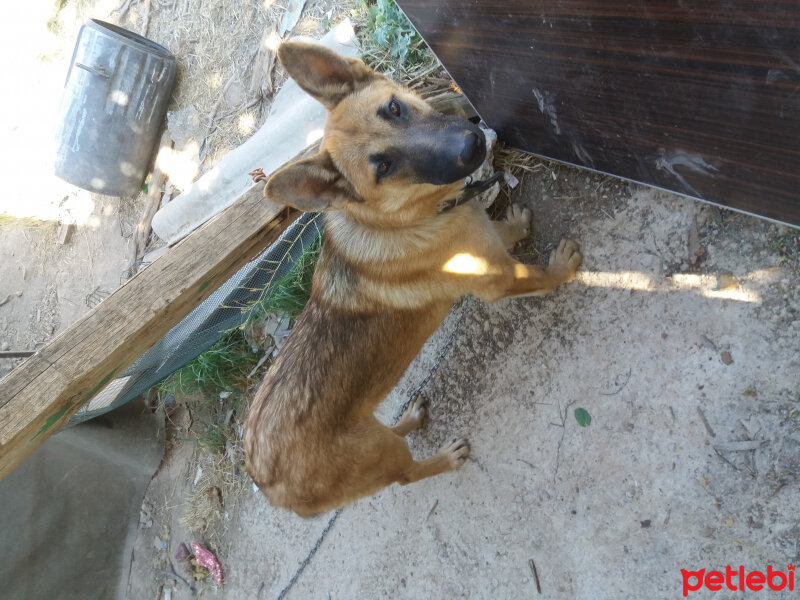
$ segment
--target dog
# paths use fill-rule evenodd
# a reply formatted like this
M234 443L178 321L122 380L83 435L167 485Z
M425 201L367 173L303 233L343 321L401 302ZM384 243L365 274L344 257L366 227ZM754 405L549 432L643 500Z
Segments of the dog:
M462 199L481 184L465 185L465 179L485 160L485 134L469 120L437 113L420 98L356 60L315 44L289 41L278 48L279 61L298 85L328 109L320 152L277 170L267 181L263 192L268 199L305 211L325 212L325 241L313 276L311 297L257 391L247 416L244 437L247 470L271 504L307 516L335 509L396 482L403 485L455 469L463 464L471 451L466 439L457 439L423 462L414 460L404 437L421 425L427 409L421 398L414 399L395 426L385 426L373 413L450 310L453 301L471 293L488 302L510 297L546 293L572 278L582 259L575 242L563 239L546 267L523 265L506 252L530 232L531 211L511 205L505 222L492 221L477 204ZM251 173L256 181L267 179L259 170Z

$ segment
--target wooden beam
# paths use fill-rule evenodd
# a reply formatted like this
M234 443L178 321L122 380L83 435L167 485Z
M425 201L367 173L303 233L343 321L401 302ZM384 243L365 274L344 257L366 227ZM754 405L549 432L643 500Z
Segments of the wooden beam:
M252 188L234 203L176 245L129 281L0 381L0 480L6 475L71 417L110 381L122 373L170 329L244 265L268 247L300 213L266 200L261 184Z

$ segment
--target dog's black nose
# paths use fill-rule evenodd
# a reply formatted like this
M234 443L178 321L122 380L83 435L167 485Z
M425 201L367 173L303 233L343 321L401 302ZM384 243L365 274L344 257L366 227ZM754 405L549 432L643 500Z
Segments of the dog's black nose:
M486 143L484 134L479 127L462 118L442 115L434 113L424 121L413 135L406 159L413 169L416 176L416 181L439 185L448 185L466 177L479 168L486 156Z
M473 131L468 131L464 137L462 150L459 155L461 162L466 166L477 168L483 161L485 157L485 139L481 131L477 129L477 132Z

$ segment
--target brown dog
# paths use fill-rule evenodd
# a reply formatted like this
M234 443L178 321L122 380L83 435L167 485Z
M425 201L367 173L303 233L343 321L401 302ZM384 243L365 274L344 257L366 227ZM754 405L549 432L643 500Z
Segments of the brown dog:
M356 61L317 45L292 42L279 47L279 60L300 86L329 109L320 153L277 170L264 188L267 198L307 211L327 211L324 244L313 278L311 298L253 400L245 430L246 469L271 503L305 515L331 510L394 483L406 484L460 467L470 452L466 440L457 440L426 461L415 462L403 437L419 426L425 415L425 406L416 399L393 428L382 424L372 414L459 297L472 293L489 302L507 297L548 292L571 278L582 259L573 241L562 241L547 267L522 265L505 251L529 233L530 211L511 206L506 222L490 222L483 210L471 202L453 203L464 192L464 179L485 160L484 134L469 121L436 113L421 99Z

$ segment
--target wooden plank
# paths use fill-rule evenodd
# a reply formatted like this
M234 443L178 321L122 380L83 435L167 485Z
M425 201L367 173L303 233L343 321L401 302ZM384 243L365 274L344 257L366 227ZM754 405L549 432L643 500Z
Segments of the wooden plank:
M119 375L187 314L244 265L266 249L300 213L263 199L263 184L255 186L233 204L164 254L0 381L0 480L72 416L112 379Z
M647 0L633 3L610 0L497 0L481 2L462 0L397 0L488 125L497 130L499 138L515 148L568 163L583 166L800 226L800 3L770 0L701 1Z

